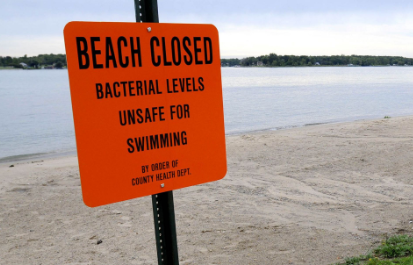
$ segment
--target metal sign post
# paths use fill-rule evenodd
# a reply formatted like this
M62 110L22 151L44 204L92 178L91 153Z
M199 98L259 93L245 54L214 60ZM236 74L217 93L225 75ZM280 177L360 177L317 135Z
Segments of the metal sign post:
M173 198L173 191L168 191L168 192L152 195L152 201L154 218L155 234L157 250L158 265L179 265L178 251L176 233L175 216ZM158 9L157 0L134 0L135 4L135 8L136 22L148 22L159 23Z
M159 23L158 9L157 0L134 0L135 4L135 12L136 22L148 22Z
M152 195L152 200L154 217L155 231L156 243L157 247L158 265L179 265L177 242L176 233L175 218L173 198L173 191Z

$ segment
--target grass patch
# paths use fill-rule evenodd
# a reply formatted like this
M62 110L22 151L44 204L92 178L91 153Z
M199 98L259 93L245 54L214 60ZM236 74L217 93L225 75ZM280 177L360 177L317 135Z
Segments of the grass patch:
M374 258L373 254L369 253L365 255L361 255L357 257L349 257L345 258L345 263L338 263L338 264L355 265L364 264L363 262L368 260Z
M391 265L395 264L400 265L413 265L413 237L406 235L395 235L383 241L381 245L375 248L372 252L365 255L361 255L357 257L351 257L345 258L345 263L336 263L336 265Z
M392 117L388 116L384 116L384 119L390 119Z
M409 256L413 255L413 237L412 237L405 235L397 235L399 236L395 236L388 238L384 243L383 241L382 245L375 249L375 253L385 258L390 258L401 257L411 255Z
M410 257L396 258L397 259L387 260L381 260L377 258L374 258L370 260L365 264L368 265L413 265L413 258L411 255Z

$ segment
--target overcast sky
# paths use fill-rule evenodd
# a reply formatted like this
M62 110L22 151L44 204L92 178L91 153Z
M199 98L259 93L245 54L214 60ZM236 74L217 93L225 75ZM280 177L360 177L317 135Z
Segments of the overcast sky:
M386 55L413 57L413 0L260 0L158 0L160 22L177 23L205 23L214 24L220 32L221 55L225 58L236 57L256 56L270 53L302 55L333 55L337 54ZM63 38L63 27L70 21L111 21L134 22L134 0L0 0L0 56L22 56L26 54L30 56L42 53L65 53Z

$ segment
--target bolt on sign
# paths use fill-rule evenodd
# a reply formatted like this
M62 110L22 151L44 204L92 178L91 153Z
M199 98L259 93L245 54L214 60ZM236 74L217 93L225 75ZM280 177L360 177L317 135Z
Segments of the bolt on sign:
M224 177L227 169L218 31L213 25L187 24L127 23L87 22L70 22L65 26L64 33L78 156L83 198L86 205L93 207L144 196L156 194L220 179Z

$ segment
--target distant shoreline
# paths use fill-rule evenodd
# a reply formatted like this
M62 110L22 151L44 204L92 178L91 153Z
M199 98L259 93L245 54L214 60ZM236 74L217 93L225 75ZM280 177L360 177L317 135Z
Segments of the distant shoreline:
M46 69L40 69L42 68L38 69L34 68L26 69L21 68L5 67L0 67L0 70L26 70L24 71L28 70L32 71L30 70L67 70L67 68L62 68Z
M355 65L351 66L343 65L310 65L312 66L304 65L300 65L298 66L220 66L223 68L323 68L332 67L336 68L340 67L351 68L356 68L375 67L413 67L413 65L395 65L397 66L389 65L373 65L367 66Z
M356 68L377 67L413 67L413 65L400 65L394 66L380 65L364 66L354 65L356 66L338 65L327 65L311 66L303 65L301 66L221 66L221 68L326 68L330 67L337 68L341 67L346 68ZM0 70L21 70L19 71L26 70L67 70L67 68L63 68L59 69L55 68L56 69L26 69L18 68L4 67L0 67Z
M270 53L270 54L253 57L248 57L240 59L236 58L228 59L221 59L221 65L224 66L278 66L282 67L289 66L356 66L402 66L413 65L413 58L409 58L398 56L382 56L360 55L331 55L329 56L325 55L321 56L295 55L278 55L274 53Z

